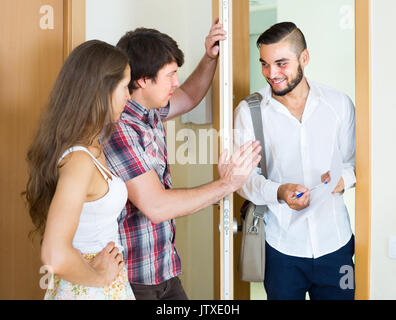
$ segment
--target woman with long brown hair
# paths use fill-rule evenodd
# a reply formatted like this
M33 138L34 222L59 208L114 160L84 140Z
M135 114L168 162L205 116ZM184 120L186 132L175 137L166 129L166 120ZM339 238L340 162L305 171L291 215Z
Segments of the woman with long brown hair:
M102 150L101 142L112 134L112 123L118 120L129 96L130 69L126 55L117 48L95 39L84 43L76 48L67 59L60 72L50 95L47 107L42 117L36 137L28 152L29 178L25 194L28 202L31 219L42 239L41 257L43 262L55 276L46 293L45 299L134 299L128 279L122 255L123 249L119 243L117 218L127 201L127 191L124 182L108 170Z

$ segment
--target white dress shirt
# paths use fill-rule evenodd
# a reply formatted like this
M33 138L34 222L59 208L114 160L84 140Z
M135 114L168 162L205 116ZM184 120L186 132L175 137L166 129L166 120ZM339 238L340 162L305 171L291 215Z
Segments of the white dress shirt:
M261 105L265 145L266 162L268 179L259 174L258 169L253 171L247 182L237 193L258 205L268 205L268 213L264 216L267 243L279 251L290 256L316 258L335 251L345 245L350 239L352 235L348 213L341 194L332 195L316 210L309 213L308 217L289 225L292 214L298 214L298 211L294 211L284 202L280 203L277 199L277 191L280 185L288 183L300 184L308 188L321 184L321 175L327 172L330 168L333 151L336 146L339 150L343 163L342 175L346 189L355 186L355 111L353 103L348 96L334 89L307 80L310 88L301 122L290 113L286 107L272 97L270 85L259 91L263 98ZM255 139L249 107L246 101L242 101L235 110L234 125L235 130L234 147L238 147L247 141Z

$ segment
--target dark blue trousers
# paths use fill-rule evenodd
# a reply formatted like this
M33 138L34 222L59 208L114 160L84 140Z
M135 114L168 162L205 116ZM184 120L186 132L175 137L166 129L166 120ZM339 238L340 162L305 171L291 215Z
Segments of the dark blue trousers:
M307 292L311 300L353 300L355 291L354 268L353 260L354 250L354 236L352 236L348 243L337 251L318 258L303 258L286 255L279 252L266 243L266 265L264 285L267 294L268 300L304 300Z

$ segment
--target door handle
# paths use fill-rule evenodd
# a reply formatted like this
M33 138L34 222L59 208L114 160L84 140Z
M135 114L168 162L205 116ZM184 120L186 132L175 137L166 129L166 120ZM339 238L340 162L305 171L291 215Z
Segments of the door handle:
M242 231L242 225L238 225L237 219L234 218L233 221L233 235L236 236L238 232ZM219 222L218 229L219 227L219 232L221 232L221 226Z

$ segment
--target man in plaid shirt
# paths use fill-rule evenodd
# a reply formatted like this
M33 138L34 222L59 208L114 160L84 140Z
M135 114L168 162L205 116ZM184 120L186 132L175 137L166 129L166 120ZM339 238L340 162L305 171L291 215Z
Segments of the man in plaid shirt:
M219 49L218 42L225 39L225 33L217 20L213 25L205 42L206 53L197 67L187 80L179 87L177 71L184 61L184 55L172 38L153 29L140 28L125 34L116 45L128 54L130 60L131 78L129 89L131 96L120 119L115 126L115 131L111 139L104 143L104 150L109 167L126 182L129 200L119 219L119 229L121 241L125 249L123 253L127 264L129 280L137 299L188 299L178 277L181 272L181 262L175 247L175 227L174 218L192 214L214 203L242 186L259 160L258 154L261 148L258 142L246 144L233 154L231 163L226 164L226 153L220 156L218 168L220 179L206 185L190 189L171 189L171 181L163 122L176 117L193 109L207 93L214 75L217 63Z

